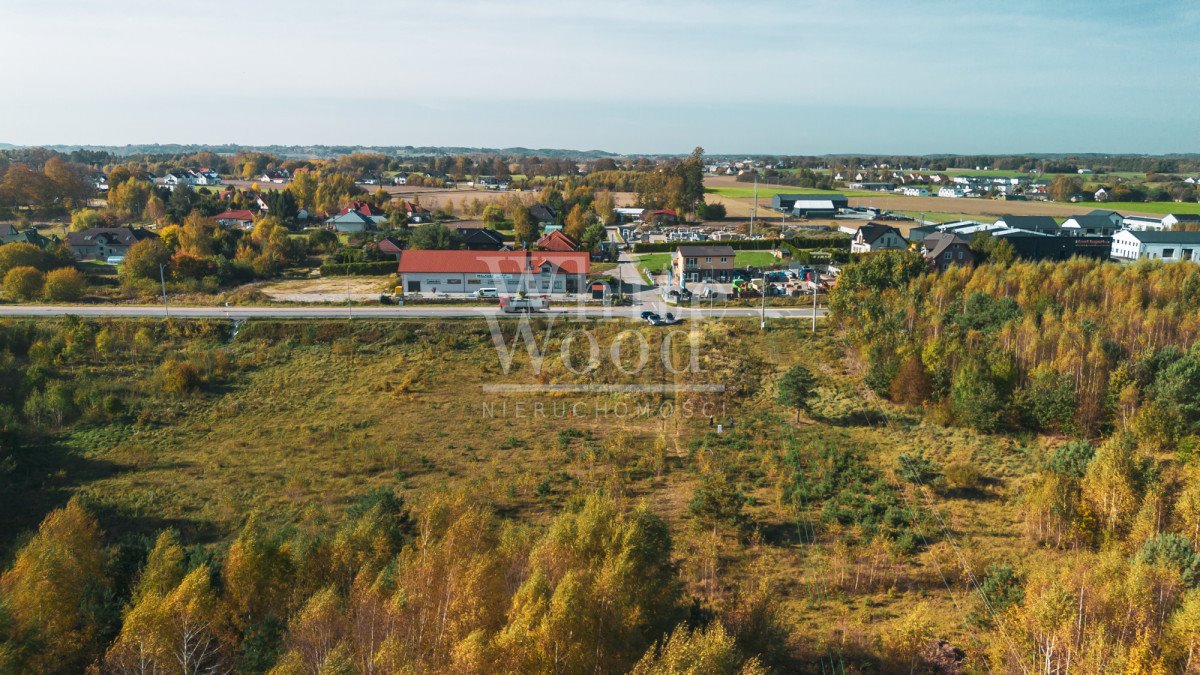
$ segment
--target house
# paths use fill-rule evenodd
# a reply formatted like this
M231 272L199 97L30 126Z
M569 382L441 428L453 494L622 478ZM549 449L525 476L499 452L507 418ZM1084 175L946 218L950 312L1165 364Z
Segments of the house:
M927 188L921 187L905 187L902 192L905 196L924 197L930 196L930 192Z
M674 278L681 282L711 281L723 283L731 281L735 264L735 251L730 245L701 246L685 245L677 248L672 257L672 267Z
M503 235L493 229L478 227L458 228L458 235L465 248L469 250L495 251L506 250L507 246Z
M1109 200L1111 193L1111 188L1106 186L1102 186L1094 192L1093 196L1096 202L1104 202Z
M394 185L406 185L408 180L408 172L400 172L393 177L392 181Z
M1168 214L1161 219L1163 229L1174 229L1182 223L1194 225L1200 225L1200 214Z
M149 238L157 238L156 234L142 228L116 227L118 228L92 228L79 232L67 233L66 242L78 260L107 260L111 258L123 258L131 247L139 241Z
M1179 261L1183 260L1200 261L1200 232L1176 231L1140 231L1124 230L1113 235L1111 257L1123 260L1156 259L1167 261Z
M888 225L877 223L869 223L857 229L851 244L851 253L867 253L882 250L902 250L907 248L908 242L896 228Z
M397 239L393 237L384 237L377 242L377 248L381 253L394 256L397 261L401 253L404 249L402 243Z
M158 182L162 185L173 191L177 187L181 185L189 186L193 184L192 179L186 172L167 172Z
M188 174L193 185L206 186L211 186L220 185L222 182L219 175L216 171L209 168L200 168L198 169L189 169Z
M36 229L31 227L23 230L17 230L14 225L7 223L0 223L0 245L15 243L29 243L43 249L55 241L40 234Z
M676 224L678 221L678 215L674 209L660 209L652 211L648 214L650 222L656 225L665 225Z
M260 181L268 183L281 184L286 182L291 179L290 171L280 168L278 169L267 169L260 177Z
M781 194L772 196L771 209L803 217L831 217L836 214L838 209L848 207L848 200L844 195L832 193L804 194Z
M1123 226L1120 221L1115 222L1106 215L1095 215L1089 214L1080 216L1072 216L1066 219L1061 225L1061 233L1073 236L1111 236Z
M1021 216L1005 215L999 217L994 223L1005 228L1022 230L1047 234L1058 234L1060 228L1056 220L1049 216Z
M1088 212L1087 216L1102 216L1108 218L1113 224L1119 228L1122 224L1123 219L1122 215L1114 211L1101 209L1094 209Z
M1163 224L1163 219L1159 218L1142 216L1125 216L1122 220L1122 228L1137 231L1145 231L1147 230L1160 231L1168 228Z
M529 214L533 221L538 224L542 229L557 222L557 214L556 210L544 204L539 203L535 203L528 208Z
M221 227L234 227L245 230L253 229L255 217L253 212L243 209L241 210L227 210L212 217Z
M406 250L401 253L398 268L404 291L410 293L470 293L482 288L496 288L502 295L523 292L534 294L558 294L579 292L587 288L587 276L590 271L590 256L586 253L572 253L521 251L484 251Z
M402 201L402 206L406 212L408 221L412 223L425 223L432 222L432 212L428 209L414 202Z
M370 205L363 202L355 202L350 205L325 221L326 226L343 233L357 233L375 229L379 225L386 222L386 217L374 211Z
M964 237L953 232L946 231L929 233L924 237L921 251L926 261L932 268L943 271L953 266L970 266L975 264L976 259L974 251L970 247L970 241Z
M854 190L865 190L885 192L889 192L895 189L895 183L889 182L874 182L856 181L848 184L846 188Z
M962 198L966 196L966 193L964 189L953 187L943 187L938 190L937 196L945 198Z
M560 229L556 229L546 234L536 242L536 248L543 250L563 252L571 252L579 250L581 243Z

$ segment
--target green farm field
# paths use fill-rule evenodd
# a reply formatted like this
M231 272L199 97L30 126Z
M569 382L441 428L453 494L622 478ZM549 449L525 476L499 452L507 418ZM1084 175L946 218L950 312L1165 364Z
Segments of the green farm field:
M752 266L757 267L771 266L777 262L772 251L740 250L735 252L735 266L740 267ZM672 253L665 252L638 255L639 265L646 271L657 274L670 265Z
M841 190L827 191L789 186L759 185L758 194L760 200L768 200L776 194L837 194L849 196L869 196L879 194L875 192L856 190ZM739 199L753 199L756 190L752 185L744 187L740 184L736 186L720 185L706 187L705 192L709 194L714 194L718 196Z

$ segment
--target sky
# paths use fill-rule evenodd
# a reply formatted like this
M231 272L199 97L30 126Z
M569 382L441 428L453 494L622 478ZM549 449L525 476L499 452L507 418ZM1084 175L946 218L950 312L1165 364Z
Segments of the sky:
M129 143L420 145L594 149L623 153L686 153L699 144L712 154L945 153L1200 153L1200 3L1190 0L833 1L576 0L209 0L205 3L150 0L0 0L0 143L121 145Z

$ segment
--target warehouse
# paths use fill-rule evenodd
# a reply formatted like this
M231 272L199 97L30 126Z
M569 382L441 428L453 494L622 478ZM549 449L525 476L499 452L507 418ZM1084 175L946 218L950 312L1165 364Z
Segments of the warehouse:
M833 217L839 209L848 207L848 199L841 194L829 193L820 193L816 194L777 194L772 197L771 209L802 217Z

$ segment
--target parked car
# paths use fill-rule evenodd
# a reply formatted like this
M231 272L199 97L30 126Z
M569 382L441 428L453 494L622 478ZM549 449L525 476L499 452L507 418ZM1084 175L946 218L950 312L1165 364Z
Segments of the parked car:
M652 317L656 317L658 316L655 312L648 310L641 312L640 317L643 320L648 320Z
M492 298L499 298L498 288L479 288L470 295L475 299Z

